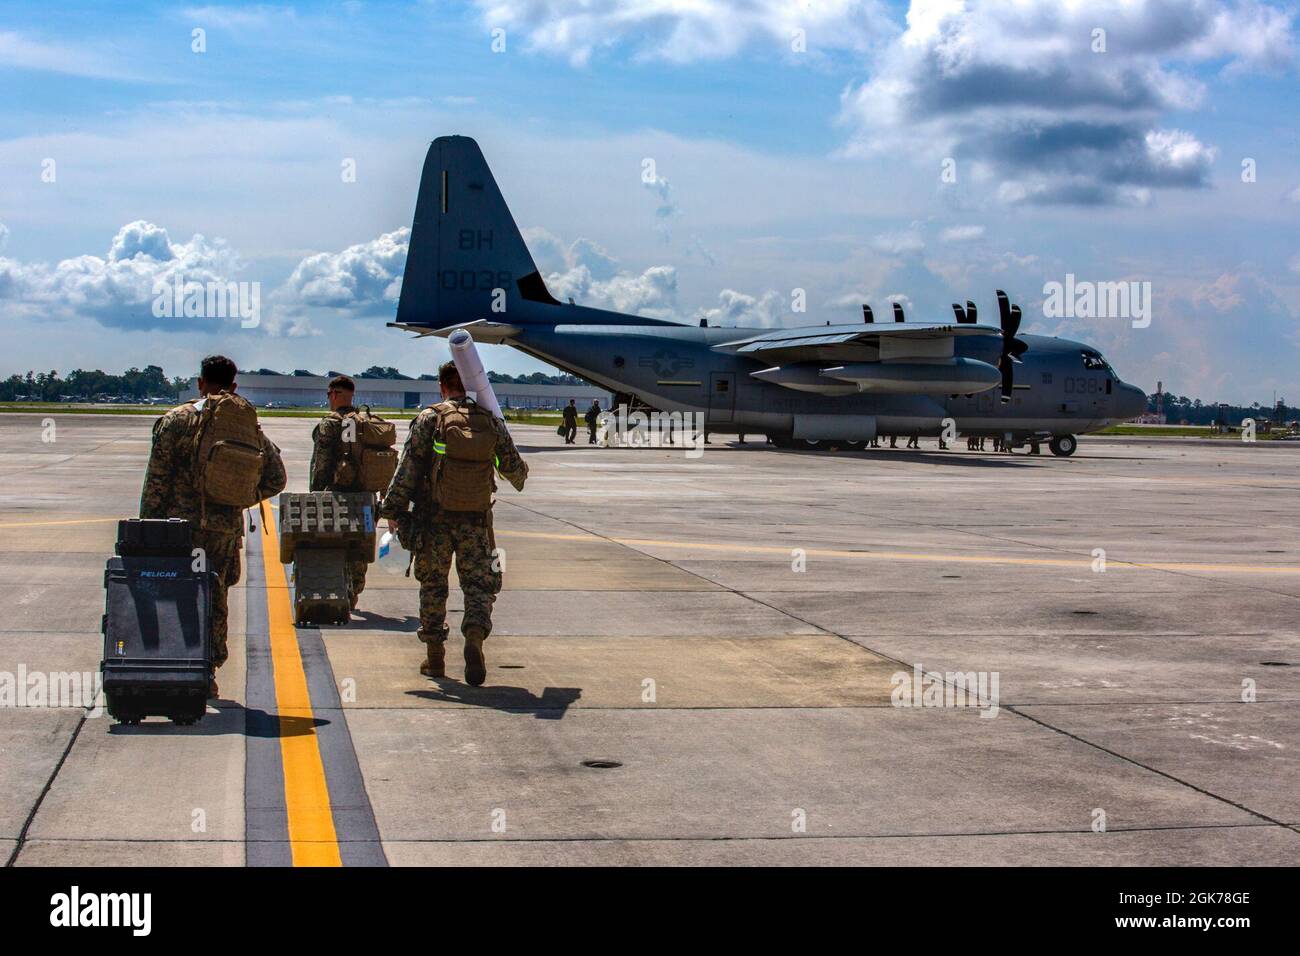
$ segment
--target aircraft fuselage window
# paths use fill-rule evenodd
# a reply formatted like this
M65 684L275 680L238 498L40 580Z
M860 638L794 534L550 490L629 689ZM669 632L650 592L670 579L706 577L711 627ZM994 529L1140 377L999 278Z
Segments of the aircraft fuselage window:
M728 391L729 382L725 379L719 379L716 383L716 392L724 392Z
M1107 368L1105 360L1098 355L1084 353L1083 358L1083 364L1085 369L1103 369Z

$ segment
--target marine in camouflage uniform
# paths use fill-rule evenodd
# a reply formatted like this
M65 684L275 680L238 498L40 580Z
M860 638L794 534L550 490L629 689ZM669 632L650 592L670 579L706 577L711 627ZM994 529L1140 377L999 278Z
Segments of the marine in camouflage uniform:
M227 592L241 577L240 550L244 531L243 512L239 507L203 502L196 472L197 437L200 421L200 409L196 403L186 403L167 412L156 421L152 434L152 446L141 496L139 517L150 519L181 518L192 522L194 547L204 549L208 569L216 574L212 596L212 634L216 666L220 667L227 659L228 606ZM263 499L272 497L282 491L288 480L278 449L258 428L264 463L257 494Z
M402 543L413 552L415 573L420 585L420 640L427 645L428 661L420 670L428 676L443 676L443 646L447 638L446 605L449 593L448 577L454 555L465 606L461 629L467 640L467 682L481 685L481 642L491 633L491 610L501 587L501 572L494 564L494 543L491 512L456 512L440 510L434 498L435 441L441 444L437 431L439 410L451 404L472 402L462 394L425 409L413 420L396 472L382 500L380 516L397 522ZM520 491L529 472L503 422L494 418L496 471ZM469 664L471 640L479 645L479 674L473 674Z
M353 489L336 485L337 467L344 454L343 444L344 416L357 410L353 405L344 405L332 412L318 423L313 432L313 452L311 461L309 491L349 491ZM351 605L355 610L360 593L364 590L368 563L363 558L348 561Z

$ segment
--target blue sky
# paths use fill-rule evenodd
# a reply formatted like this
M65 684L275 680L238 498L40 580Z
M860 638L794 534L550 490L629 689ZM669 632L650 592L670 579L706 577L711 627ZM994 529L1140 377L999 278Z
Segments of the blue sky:
M0 24L0 372L156 363L179 375L210 350L227 350L245 367L356 369L390 363L413 375L433 368L444 348L389 330L423 151L432 137L453 132L477 137L554 292L592 304L683 320L772 325L853 318L861 301L903 300L913 318L948 318L950 301L972 299L991 315L996 286L1024 305L1029 330L1074 336L1100 346L1127 380L1213 400L1268 401L1273 390L1299 401L1300 173L1294 7L1262 2L1039 2L820 0L647 0L590 5L576 0L486 0L481 3L224 4L207 6L7 3ZM187 276L260 282L263 323L161 321L148 313L153 281L183 266ZM1043 285L1072 274L1082 280L1151 282L1153 313L1148 329L1121 318L1061 319L1044 315ZM488 363L504 371L534 370L536 362L493 348ZM648 190L639 174L647 157L668 185ZM792 290L806 290L808 313L791 312ZM192 52L194 29L205 30L206 51ZM940 180L943 161L954 162L955 182ZM343 162L355 162L355 182L342 182ZM1254 181L1242 182L1244 159L1254 160ZM493 52L493 30L504 31L505 51Z

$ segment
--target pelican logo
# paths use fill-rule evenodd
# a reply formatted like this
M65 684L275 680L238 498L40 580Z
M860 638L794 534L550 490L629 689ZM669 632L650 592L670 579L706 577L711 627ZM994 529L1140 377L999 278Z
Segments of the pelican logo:
M682 357L675 352L667 349L660 349L651 356L641 358L638 364L642 367L653 368L657 376L661 378L673 376L685 368L691 368L695 365L692 359Z

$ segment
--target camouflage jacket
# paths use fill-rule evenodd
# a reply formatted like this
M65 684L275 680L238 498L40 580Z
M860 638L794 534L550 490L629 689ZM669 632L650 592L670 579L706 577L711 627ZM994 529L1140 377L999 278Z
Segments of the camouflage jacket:
M196 438L201 415L195 403L187 403L169 411L159 418L153 427L152 446L140 502L140 518L162 518L175 517L189 520L206 530L242 536L244 524L241 509L231 506L209 503L204 507L195 472L197 447ZM259 429L259 437L265 460L258 494L263 499L276 495L286 487L287 475L278 449Z
M413 510L417 527L428 527L436 511L433 486L435 453L433 447L437 434L438 409L448 404L473 401L462 397L425 408L412 422L394 477L384 495L380 512L381 517L395 519ZM497 472L517 490L522 490L528 474L528 467L521 457L504 423L493 417L493 427L496 433L495 455Z
M313 430L313 451L311 461L309 490L314 492L330 490L335 478L337 466L343 454L342 440L343 428L343 416L358 409L352 406L345 406L325 417Z

